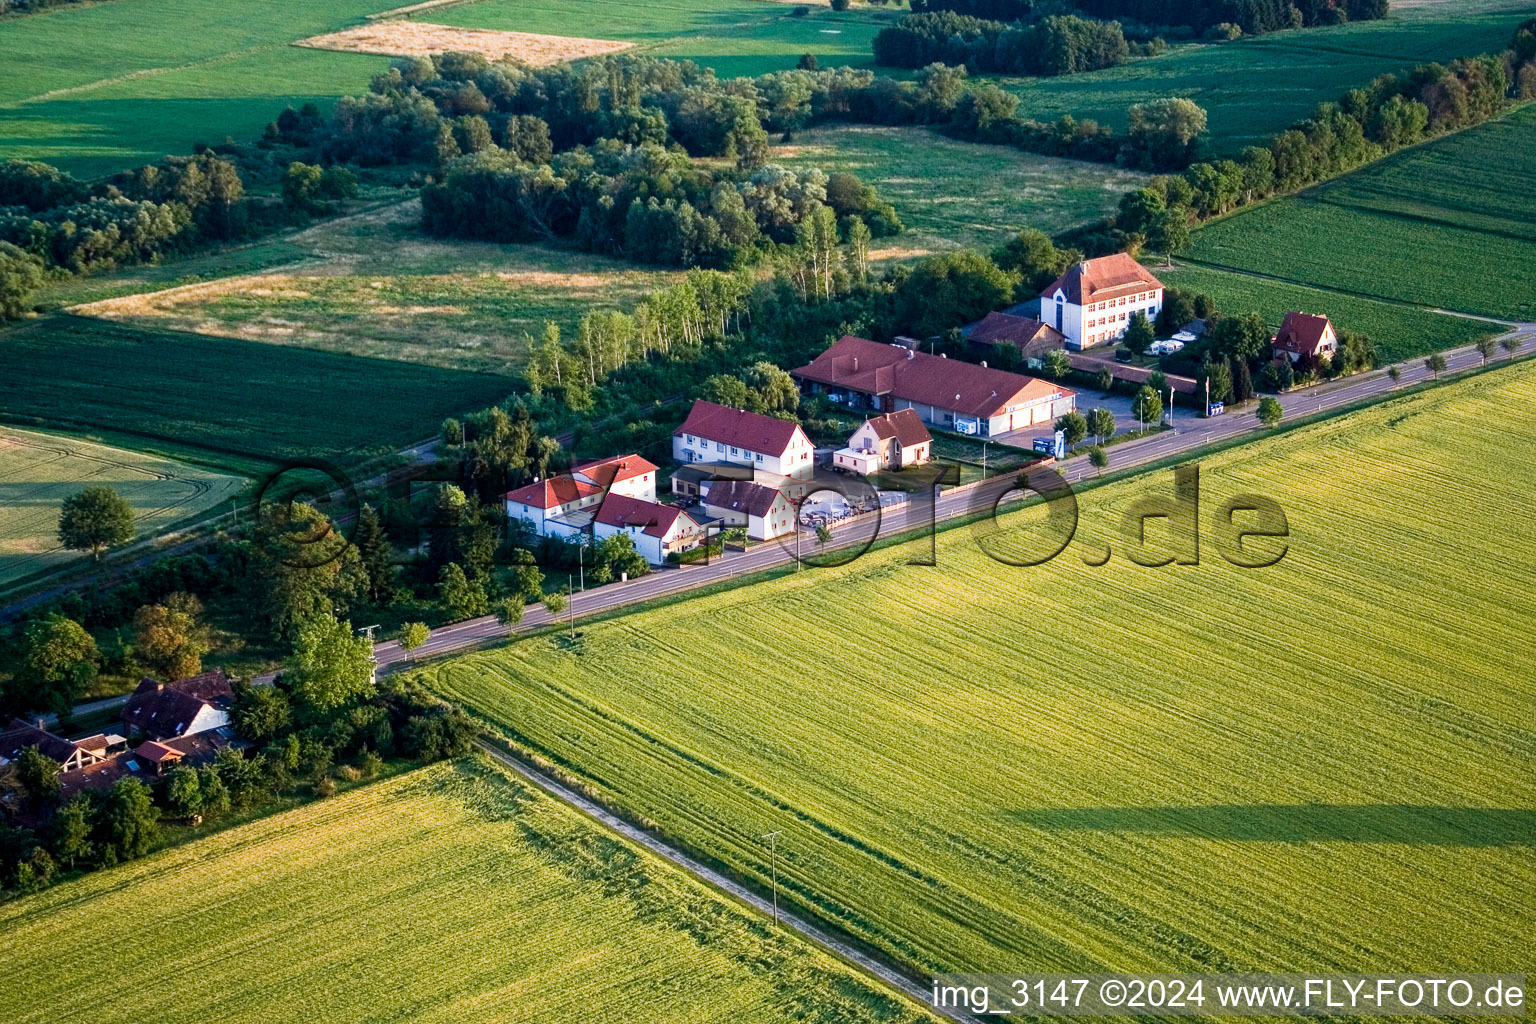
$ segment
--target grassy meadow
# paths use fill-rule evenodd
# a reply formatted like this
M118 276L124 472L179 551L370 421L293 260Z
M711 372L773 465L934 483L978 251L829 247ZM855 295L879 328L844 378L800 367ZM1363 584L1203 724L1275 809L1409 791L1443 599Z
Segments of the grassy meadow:
M544 635L432 668L433 687L687 846L768 888L768 860L754 836L778 828L780 898L921 974L944 970L1417 970L1534 969L1529 928L1536 915L1536 714L1533 687L1536 531L1527 485L1536 473L1536 366L1520 363L1216 454L1202 464L1201 564L1155 569L1130 564L1120 520L1136 501L1173 490L1170 472L1144 475L1081 494L1078 536L1062 557L1038 569L1016 569L985 557L969 527L939 536L936 568L906 565L918 548L888 548L839 569L816 570L583 626L576 640ZM1217 510L1224 500L1252 493L1277 500L1290 523L1284 558L1267 569L1236 569L1217 552ZM1045 552L1036 511L1009 515L988 542L1016 554ZM1258 539L1249 550L1274 558L1277 541Z
M546 321L554 321L569 338L583 315L594 309L632 308L645 294L679 280L680 274L565 249L430 238L419 231L420 203L411 200L316 225L239 259L228 253L210 280L163 281L164 274L129 272L117 284L86 280L64 284L49 301L79 301L74 312L128 324L181 330L464 371L509 375L523 363L528 335L538 338ZM188 260L177 265L183 274L198 267Z
M894 205L908 230L877 245L904 255L969 246L988 248L1001 244L1023 227L1036 227L1051 234L1101 217L1112 211L1124 193L1140 187L1148 176L1106 165L1027 154L1015 150L954 140L921 128L859 125L822 127L795 133L793 143L776 146L773 160L794 167L809 166L853 172L874 186Z
M1200 263L1388 299L1519 321L1536 321L1536 201L1530 183L1536 171L1536 105L1527 105L1502 119L1398 154L1292 197L1254 207L1199 229L1184 256Z
M320 457L344 464L386 453L435 435L442 419L503 400L513 388L508 378L240 340L142 328L83 317L54 316L5 332L7 388L0 392L0 422L102 433L116 443L128 441L137 449L191 457L249 473L287 459Z
M90 556L61 549L56 535L61 500L88 485L109 484L134 507L136 535L149 536L170 524L223 505L245 485L244 479L157 457L68 437L0 427L0 586Z
M631 848L482 759L431 766L245 825L0 906L0 946L8 966L0 991L9 1024L71 1019L113 1024L152 1016L166 1024L212 1020L366 1022L530 1021L607 1022L620 1007L624 1020L642 1024L803 1021L909 1024L930 1019L830 958L772 929L677 871ZM71 939L108 919L119 926L123 940L83 947Z
M1318 103L1336 101L1348 89L1364 86L1380 74L1404 70L1421 63L1504 50L1519 22L1536 12L1536 2L1514 7L1474 0L1465 4L1419 6L1380 21L1275 33L1229 43L1180 45L1160 56L1086 74L1048 78L1003 79L1000 83L1021 97L1020 115L1049 120L1066 114L1123 129L1130 105L1166 96L1188 97L1209 111L1210 150L1219 155L1233 155L1246 146L1260 143L1311 114Z
M1328 289L1309 287L1247 274L1180 263L1173 271L1154 264L1154 273L1168 285L1212 296L1218 309L1229 313L1258 312L1277 330L1287 312L1298 311L1327 315L1339 329L1365 333L1374 341L1381 363L1396 362L1465 345L1504 329L1485 321L1439 313L1412 306L1376 300Z

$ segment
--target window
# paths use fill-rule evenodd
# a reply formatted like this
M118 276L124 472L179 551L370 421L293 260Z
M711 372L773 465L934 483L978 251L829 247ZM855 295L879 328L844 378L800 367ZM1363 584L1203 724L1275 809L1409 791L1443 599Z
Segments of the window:
M764 456L760 453L755 454L755 460L758 462L764 462Z
M684 436L686 436L685 444L692 444L694 441L694 436L690 434Z
M731 446L730 450L732 455L736 455L740 454L737 446Z
M716 441L716 451L723 453L725 450L725 444Z

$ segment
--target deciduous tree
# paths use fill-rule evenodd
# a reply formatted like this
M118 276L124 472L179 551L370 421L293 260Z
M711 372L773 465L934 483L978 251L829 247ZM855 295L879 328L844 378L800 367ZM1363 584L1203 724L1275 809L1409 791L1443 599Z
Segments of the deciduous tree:
M89 550L97 561L105 550L127 543L133 536L133 511L131 505L112 488L104 485L94 485L64 499L61 506L58 529L59 540L67 548L73 550Z

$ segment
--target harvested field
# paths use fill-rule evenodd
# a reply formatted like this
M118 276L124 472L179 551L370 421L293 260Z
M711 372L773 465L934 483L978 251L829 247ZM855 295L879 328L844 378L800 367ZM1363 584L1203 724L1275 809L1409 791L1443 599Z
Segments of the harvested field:
M477 53L491 60L512 58L536 67L625 50L634 45L629 42L506 31L469 29L423 22L390 21L366 25L297 41L295 45L318 49L397 56L423 56L447 52Z

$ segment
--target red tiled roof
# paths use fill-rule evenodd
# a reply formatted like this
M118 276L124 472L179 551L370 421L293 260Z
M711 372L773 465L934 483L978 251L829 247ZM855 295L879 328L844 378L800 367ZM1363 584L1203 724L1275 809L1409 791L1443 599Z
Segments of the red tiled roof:
M868 419L877 437L883 440L895 437L903 448L931 441L932 437L915 411L911 409L904 409Z
M790 446L800 428L797 423L761 414L734 409L703 400L696 400L686 420L672 435L690 434L709 440L764 454L782 455Z
M806 366L793 371L794 376L870 395L887 395L906 401L976 417L989 417L1000 413L1009 406L1044 399L1056 394L1069 395L1069 390L1035 378L932 355L846 335Z
M621 528L642 527L645 534L664 539L679 517L693 523L676 505L664 505L630 497L626 495L610 493L605 498L598 510L594 522Z
M1332 324L1326 316L1308 314L1300 312L1288 312L1274 341L1274 347L1280 350L1305 355L1316 355L1322 345L1326 333Z
M571 468L571 473L585 476L604 488L657 471L659 467L637 454L630 454L585 463Z
M182 756L181 752L167 745L154 741L146 741L133 751L137 755L153 763L158 763L170 759L180 759Z
M712 483L704 500L705 506L740 512L759 517L767 516L781 494L777 489L748 481L723 480Z
M1019 348L1021 352L1031 348L1060 348L1066 343L1065 336L1052 327L1035 319L998 312L991 312L971 329L966 341L974 345L988 347L998 344L1008 344Z
M1142 265L1125 252L1077 263L1042 293L1042 298L1053 298L1058 290L1064 291L1067 302L1079 305L1121 297L1150 289L1162 288L1163 284Z
M545 479L507 493L504 498L510 502L547 510L557 506L602 493L604 488L564 475Z
M51 759L62 763L75 753L78 745L20 719L14 719L0 735L0 759L15 760L26 748L35 748Z

